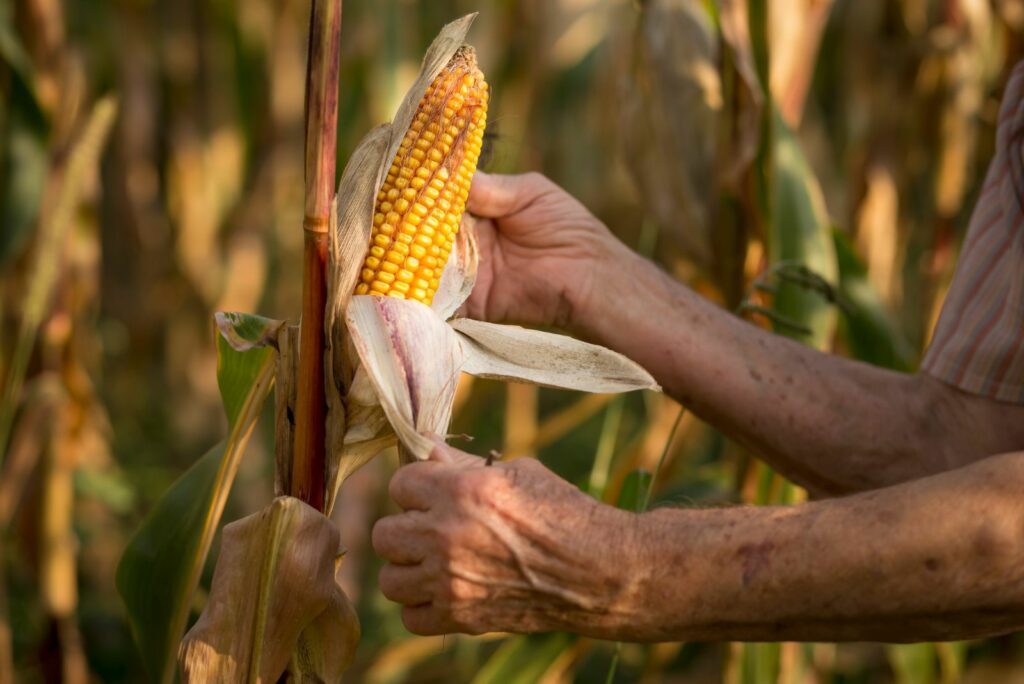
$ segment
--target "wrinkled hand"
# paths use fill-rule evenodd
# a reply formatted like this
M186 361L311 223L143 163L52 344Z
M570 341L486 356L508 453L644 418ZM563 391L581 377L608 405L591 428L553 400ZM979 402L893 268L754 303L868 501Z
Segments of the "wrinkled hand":
M630 529L634 516L596 502L534 460L524 459L485 466L483 460L439 443L429 460L401 467L390 482L389 493L405 512L378 520L371 535L374 548L389 563L380 571L379 586L386 597L403 605L403 622L410 631L424 635L457 632L476 634L491 631L529 632L562 629L596 633L603 630L629 602L630 592L622 559L630 558Z
M467 304L467 315L477 319L574 328L591 307L592 300L601 297L601 274L622 261L621 255L630 253L582 204L538 172L519 175L493 175L477 172L471 188L467 209L481 219L476 224L481 256L476 285Z

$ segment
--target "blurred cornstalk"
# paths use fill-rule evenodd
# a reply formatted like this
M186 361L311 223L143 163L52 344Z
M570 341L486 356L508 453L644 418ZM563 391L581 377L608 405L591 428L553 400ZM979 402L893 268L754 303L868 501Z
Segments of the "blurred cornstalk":
M46 679L85 684L90 670L78 621L78 543L75 527L77 500L73 484L80 475L109 468L107 418L94 390L99 253L97 225L79 210L94 197L100 157L117 110L110 96L89 105L82 57L66 41L62 8L59 3L27 0L0 8L0 128L0 213L4 222L0 261L5 266L0 301L4 325L0 338L0 524L0 681L16 681L7 583L34 571L38 593L29 600L44 617L47 637L37 655ZM32 559L24 568L10 562L19 557ZM20 534L9 539L15 525Z

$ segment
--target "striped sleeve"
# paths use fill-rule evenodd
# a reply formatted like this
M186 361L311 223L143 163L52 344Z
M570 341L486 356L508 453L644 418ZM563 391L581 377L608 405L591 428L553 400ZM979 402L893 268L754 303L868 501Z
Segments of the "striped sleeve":
M1023 62L1016 66L1007 85L999 115L995 156L988 170L984 187L973 212L955 275L922 367L924 371L938 379L968 392L1007 402L1024 403L1024 66Z

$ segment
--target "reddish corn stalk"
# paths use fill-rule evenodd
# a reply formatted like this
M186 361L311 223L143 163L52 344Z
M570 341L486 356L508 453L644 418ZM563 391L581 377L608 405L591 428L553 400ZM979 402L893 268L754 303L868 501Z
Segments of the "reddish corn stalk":
M291 478L291 494L319 510L324 509L326 409L324 377L324 320L327 295L326 278L329 215L335 191L335 180L339 61L342 0L312 0L306 86L304 250L303 271L303 294L295 416L295 438Z

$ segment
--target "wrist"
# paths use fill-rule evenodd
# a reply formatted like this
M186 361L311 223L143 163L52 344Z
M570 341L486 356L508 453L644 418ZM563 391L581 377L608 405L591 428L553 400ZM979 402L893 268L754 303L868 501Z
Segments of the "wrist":
M642 287L637 288L644 278L644 271L651 266L649 262L609 235L607 243L583 267L580 274L566 291L571 313L567 326L570 331L584 338L600 344L605 344L614 337L613 332L619 324L616 315L642 304L633 301Z
M553 630L570 631L597 638L614 639L636 639L637 630L647 631L647 613L650 609L647 598L651 584L647 565L638 561L649 549L641 551L648 544L642 530L643 516L593 501L594 509L583 514L586 524L583 533L575 532L571 535L572 565L579 573L576 584L580 600L573 610L561 615L548 627Z

